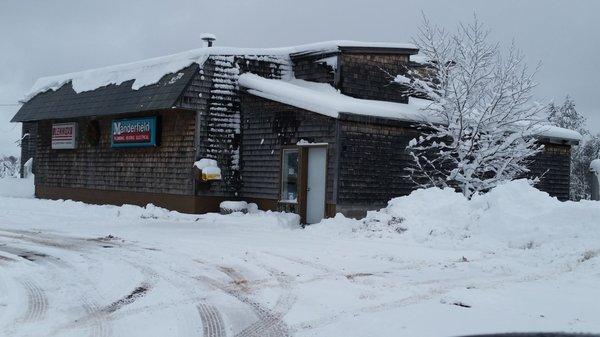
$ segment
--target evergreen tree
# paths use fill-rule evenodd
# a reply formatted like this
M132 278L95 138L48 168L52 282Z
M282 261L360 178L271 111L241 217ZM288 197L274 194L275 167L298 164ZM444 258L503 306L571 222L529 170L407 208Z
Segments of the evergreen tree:
M554 125L564 128L577 131L584 135L588 135L589 133L585 126L586 122L586 118L577 112L574 100L568 95L566 95L564 103L560 106L556 106L554 102L549 105L548 112L549 116L548 117L549 121Z

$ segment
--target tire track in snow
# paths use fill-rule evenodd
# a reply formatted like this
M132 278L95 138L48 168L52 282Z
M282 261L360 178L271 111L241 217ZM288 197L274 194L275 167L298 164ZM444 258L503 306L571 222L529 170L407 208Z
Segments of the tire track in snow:
M76 253L78 259L92 264L99 260L112 260L118 263L127 265L141 273L146 290L157 285L180 294L166 310L173 312L177 320L173 322L180 336L198 336L202 330L202 324L198 316L197 306L203 298L195 295L196 281L192 276L186 275L167 262L176 261L181 256L151 251L134 243L117 240L106 242L85 238L63 237L37 232L0 230L0 238L29 245L64 250L65 252ZM146 291L136 292L137 287L131 294L103 306L85 294L76 302L83 314L53 329L52 335L61 335L65 330L84 329L90 337L107 337L112 335L112 322L115 318L143 312L136 307L125 309ZM21 257L23 263L29 263L50 266L57 282L71 280L69 276L78 273L79 269L58 258L32 250L3 245L0 250L5 250L16 257ZM27 294L26 314L14 322L21 323L43 319L48 311L48 300L44 292L32 282L24 281L22 285ZM165 309L161 304L156 303L157 319ZM183 305L181 300L191 294L194 301ZM112 246L110 250L104 248L108 243ZM70 267L69 272L58 270ZM90 285L94 284L94 280L87 280ZM221 331L226 331L223 323ZM78 266L83 262L78 261Z
M50 256L46 254L35 251L28 249L26 249L10 246L6 244L0 244L0 251L4 252L16 257L27 260L30 262L37 262L40 260L56 260L54 262L61 261L57 259Z
M83 276L75 266L60 258L43 253L39 253L34 250L8 246L0 246L0 250L6 251L16 255L33 263L46 265L52 267L50 271L60 281L70 279L64 275L78 274L86 283L92 286L79 299L80 304L86 314L83 318L77 319L72 323L59 327L55 327L49 335L59 334L61 330L66 329L85 327L89 326L89 337L108 337L112 335L112 328L110 320L108 316L100 312L100 307L93 298L93 295L98 293L91 280ZM79 244L79 240L67 237L64 239L55 235L47 235L41 232L1 230L4 232L15 233L11 234L0 233L0 237L4 237L23 242L28 245L33 244L54 249L58 249L70 253L79 253L77 257L83 257L90 265L96 262L83 254L85 245ZM47 299L39 301L38 291L33 287L26 288L30 298L34 298L34 300L28 300L28 308L29 316L35 316L34 312L39 312L37 303L42 303L46 302L44 313L48 310ZM27 321L25 317L19 321Z
M217 308L211 305L201 302L197 307L200 315L203 326L203 337L226 337L226 329L221 315Z
M24 279L19 282L26 291L27 295L27 308L23 316L18 319L18 321L25 322L35 322L43 319L48 309L48 300L44 290L34 281L30 279Z
M334 269L308 260L295 257L291 257L271 252L263 252L266 254L278 258L292 262L297 264L324 272L332 275L337 274L342 273Z
M142 297L144 297L148 291L152 288L148 283L144 282L137 287L128 294L121 298L113 302L101 309L102 312L109 314L117 311L123 307L129 305L133 303Z
M101 311L101 309L96 301L92 299L87 296L83 296L81 300L83 307L89 319L90 329L89 337L108 337L112 335L112 330L110 321L107 315Z
M213 279L203 276L199 276L198 279L232 296L249 307L258 319L258 320L234 335L237 337L281 337L290 336L289 329L282 318L291 308L295 302L295 298L291 293L290 278L282 272L263 266L260 266L268 270L270 275L274 276L278 281L281 287L285 292L278 299L273 309L266 308L246 295L249 290L247 282L243 282L240 286L240 280L246 280L246 278L234 268L222 266L218 268L231 279L236 287L221 283Z
M266 336L273 337L290 336L289 328L283 320L283 316L291 309L297 298L292 294L291 289L292 278L280 271L265 265L259 265L264 269L268 271L270 275L276 278L284 293L278 298L276 303L271 310L265 308L253 301L246 303L253 307L255 313L260 319L234 336L238 337L257 337Z
M160 290L169 289L168 293L179 293L178 299L171 302L162 301L153 305L116 311L109 314L112 318L132 315L143 312L147 312L153 308L163 311L167 310L172 311L177 318L176 327L179 336L185 337L190 336L196 336L201 331L202 325L198 319L197 306L202 297L196 296L195 279L172 266L173 261L178 261L180 256L165 255L162 251L150 250L132 243L122 241L115 244L112 250L102 250L103 254L113 260L117 251L119 260L124 262L140 272L145 278L142 287ZM189 298L197 298L193 301L188 303ZM162 268L156 269L156 265Z
M2 237L24 241L45 246L64 249L69 250L73 250L77 247L72 238L65 237L61 238L50 236L41 232L37 232L17 230L0 229L0 237Z

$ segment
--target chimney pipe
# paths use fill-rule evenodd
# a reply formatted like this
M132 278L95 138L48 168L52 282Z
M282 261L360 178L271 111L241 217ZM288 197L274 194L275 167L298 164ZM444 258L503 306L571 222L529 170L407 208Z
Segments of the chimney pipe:
M213 46L213 42L216 40L216 36L210 33L203 33L202 35L201 33L201 38L204 42L204 47L211 47Z

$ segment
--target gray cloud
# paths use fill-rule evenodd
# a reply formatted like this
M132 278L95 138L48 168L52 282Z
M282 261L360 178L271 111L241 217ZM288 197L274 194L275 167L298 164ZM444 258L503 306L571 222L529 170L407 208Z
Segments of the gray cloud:
M198 47L200 32L210 32L217 35L219 45L254 47L283 46L332 39L348 39L374 41L407 42L416 32L422 10L432 21L451 28L460 20L469 20L474 12L493 30L493 38L507 44L514 38L533 66L540 60L544 65L537 78L540 83L537 93L541 101L553 100L560 102L567 93L575 98L579 110L587 116L591 130L600 133L600 116L597 112L600 64L596 59L600 52L600 21L595 17L600 11L600 2L594 0L566 1L533 0L527 1L514 0L492 1L468 0L457 1L433 0L428 1L354 0L337 1L309 0L281 0L207 1L203 0L157 1L66 1L2 0L0 7L0 104L13 103L24 94L38 77L76 71L173 53ZM13 142L19 137L19 127L6 123L15 112L15 107L0 106L0 153L19 153Z

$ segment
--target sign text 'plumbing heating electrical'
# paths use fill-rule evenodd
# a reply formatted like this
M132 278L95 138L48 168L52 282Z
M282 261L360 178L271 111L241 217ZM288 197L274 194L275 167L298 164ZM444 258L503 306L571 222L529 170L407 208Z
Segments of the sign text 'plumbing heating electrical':
M111 147L135 147L156 146L156 116L151 117L113 120L111 130Z

